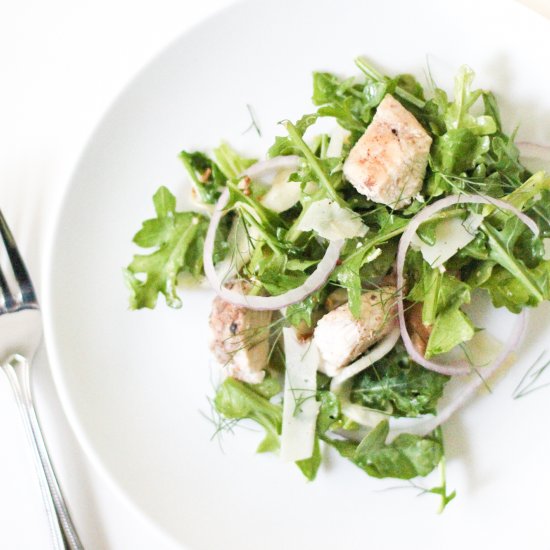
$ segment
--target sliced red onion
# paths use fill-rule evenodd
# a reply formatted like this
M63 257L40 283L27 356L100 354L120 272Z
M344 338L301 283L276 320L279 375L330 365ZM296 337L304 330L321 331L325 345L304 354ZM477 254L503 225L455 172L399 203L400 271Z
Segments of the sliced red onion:
M335 387L331 386L331 390L337 392L340 399L342 412L353 421L368 429L373 429L381 420L389 420L390 424L389 442L402 433L416 434L422 436L428 435L441 425L448 421L452 415L465 405L476 393L498 370L509 356L511 349L517 349L524 335L526 324L527 313L523 310L517 317L507 344L491 364L478 372L470 373L470 378L465 383L457 378L449 382L442 401L446 401L436 415L426 415L415 418L394 418L385 413L349 402L349 391L351 387L351 381L347 380ZM344 432L340 433L345 437L361 440L366 433L365 429L352 433ZM448 389L451 384L456 384L455 391L448 395Z
M466 361L462 361L455 365L445 365L428 360L420 353L416 349L412 342L406 326L404 310L404 298L403 294L404 282L404 276L403 272L406 254L412 239L420 225L441 210L459 204L486 204L514 213L537 237L539 229L535 222L516 208L501 200L486 197L469 195L452 195L437 201L426 207L411 219L399 242L396 267L397 271L397 279L398 295L397 302L401 336L408 353L413 361L431 370L447 375L465 375L472 372L471 366ZM504 349L504 357L514 348L509 341Z
M226 188L220 197L210 221L205 241L203 258L205 273L214 291L225 301L254 310L278 310L290 305L301 301L324 285L337 263L344 241L331 241L323 257L315 270L302 285L283 294L270 297L245 295L228 289L224 287L224 282L217 273L213 262L213 253L215 237L217 229L229 199L229 190Z
M247 176L253 179L258 178L266 172L287 169L292 169L294 170L299 168L301 161L300 157L296 155L286 155L288 156L281 155L273 158L258 162L243 171L243 176Z
M456 393L438 412L435 416L425 416L414 419L390 419L390 436L391 440L401 433L413 433L423 436L428 434L444 423L469 400L473 397L480 387L485 384L498 370L509 356L511 351L518 348L522 340L525 331L527 314L525 310L518 314L507 343L491 365L471 374L469 381L461 385Z
M340 386L347 380L355 376L378 361L393 349L400 337L400 328L397 326L386 335L386 336L364 355L352 363L345 367L341 368L333 378L331 384L331 391L337 391Z

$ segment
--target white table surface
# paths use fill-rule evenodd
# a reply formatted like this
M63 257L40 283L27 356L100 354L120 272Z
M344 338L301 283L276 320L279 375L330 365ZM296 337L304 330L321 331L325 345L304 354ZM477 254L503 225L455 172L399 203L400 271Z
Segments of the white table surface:
M0 37L0 206L13 230L39 291L44 237L71 170L90 133L112 100L134 74L161 49L192 25L234 0L96 0L92 3L81 0L18 0L1 2ZM38 410L60 481L69 502L75 522L86 549L152 549L159 550L181 548L173 541L169 540L89 465L65 418L50 374L45 351L41 349L35 365L35 389ZM15 409L9 397L6 381L0 375L0 548L7 550L48 549L47 527L34 473ZM522 0L528 5L550 17L550 0Z

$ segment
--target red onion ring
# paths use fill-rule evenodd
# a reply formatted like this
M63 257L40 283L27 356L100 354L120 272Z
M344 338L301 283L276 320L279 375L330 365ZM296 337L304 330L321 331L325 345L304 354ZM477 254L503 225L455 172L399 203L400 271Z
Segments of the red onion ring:
M499 355L490 366L484 367L482 372L483 379L479 373L472 374L472 380L463 386L457 396L447 404L434 416L426 416L416 419L401 419L390 421L390 438L392 439L402 433L414 433L422 436L427 435L444 423L471 398L476 392L502 365L510 353L511 349L517 349L524 335L527 315L524 309L517 317L508 343L504 347Z
M203 258L205 274L215 292L224 300L233 304L255 310L278 310L303 300L308 296L323 286L333 270L339 258L340 252L344 244L344 240L331 241L323 257L315 270L302 285L283 294L270 297L245 295L225 288L215 269L213 261L213 253L215 237L217 229L229 199L229 190L226 188L220 197L210 221L205 241Z
M298 169L300 165L301 161L300 157L296 155L289 155L285 156L283 155L255 163L244 171L242 175L247 176L254 180L265 172L273 170L292 169Z
M373 347L368 350L363 356L346 366L340 369L338 373L333 378L331 382L331 391L336 392L344 382L355 376L381 359L391 351L395 346L400 336L400 332L397 325L381 340ZM392 319L392 324L396 321Z
M501 200L479 196L465 195L452 195L437 201L426 207L411 219L399 242L397 258L397 281L398 295L397 300L401 337L409 355L415 362L431 370L447 375L465 375L471 373L471 368L464 360L455 366L441 364L428 360L418 352L412 342L407 329L404 312L404 299L403 295L404 281L404 276L403 272L406 254L412 239L420 225L438 211L457 204L488 204L513 213L524 222L535 235L539 235L539 229L535 222L516 208ZM514 346L508 341L503 354L505 358Z
M512 329L511 340L489 367L484 367L482 373L470 373L471 380L462 385L456 396L449 401L435 416L427 415L416 418L397 418L389 417L390 425L389 442L402 433L414 434L424 436L429 434L442 424L448 421L467 401L471 399L482 385L495 374L509 355L511 348L517 348L523 338L526 326L527 312L524 310L519 314ZM346 396L339 394L341 401L342 411L350 418L359 424L370 429L374 428L381 420L388 419L388 415L356 404L350 403ZM360 440L364 437L365 433L361 430L351 438ZM340 386L330 389L335 392L341 390ZM344 431L342 435L349 438L350 434Z

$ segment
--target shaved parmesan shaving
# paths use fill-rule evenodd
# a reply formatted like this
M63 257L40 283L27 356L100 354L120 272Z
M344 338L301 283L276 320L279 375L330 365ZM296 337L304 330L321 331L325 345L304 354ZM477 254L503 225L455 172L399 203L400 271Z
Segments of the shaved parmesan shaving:
M286 369L284 393L281 444L281 459L290 462L310 458L313 452L316 422L320 404L316 399L316 373L320 358L319 352L313 341L303 343L299 341L293 328L284 328L283 332L286 362Z
M415 250L420 250L424 259L431 267L436 268L443 266L444 263L472 241L475 237L476 232L483 221L483 216L479 214L471 213L465 221L459 218L451 218L443 220L436 226L435 233L435 244L431 246L424 242L415 234L411 241L411 245Z
M297 203L300 199L301 193L300 183L295 181L289 181L289 177L293 171L287 169L279 172L273 181L272 185L262 199L263 205L278 213L286 211Z
M367 233L368 228L361 220L360 216L351 210L340 206L335 202L328 199L322 199L311 204L298 224L299 231L315 231L318 235L331 241L363 236Z

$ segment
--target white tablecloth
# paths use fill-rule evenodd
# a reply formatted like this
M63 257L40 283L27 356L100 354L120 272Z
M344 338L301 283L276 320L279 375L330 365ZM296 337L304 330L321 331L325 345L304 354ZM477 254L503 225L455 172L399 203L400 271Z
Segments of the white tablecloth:
M144 2L125 0L48 0L20 0L4 3L0 22L0 206L13 230L39 291L41 257L44 235L69 174L87 137L115 95L140 68L169 42L192 25L234 0L160 0ZM171 549L179 547L166 537L89 466L64 417L49 371L43 349L35 365L35 390L40 416L58 473L86 549ZM45 518L32 465L5 380L0 375L0 549L50 549ZM550 16L550 0L523 0L527 4Z

